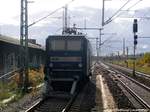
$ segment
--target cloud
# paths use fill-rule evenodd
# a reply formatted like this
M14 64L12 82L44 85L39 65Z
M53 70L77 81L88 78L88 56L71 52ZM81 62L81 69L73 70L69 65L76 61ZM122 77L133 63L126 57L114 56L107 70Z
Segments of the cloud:
M133 31L132 33L133 18L131 19L126 18L124 19L120 19L119 17L119 20L112 21L111 23L105 26L104 27L104 31L103 29L102 33L118 33L112 37L112 35L102 35L102 43L105 39L109 38L112 38L112 41L112 42L107 43L103 46L102 47L102 53L106 54L118 51L122 51L122 38L126 38L126 44L129 48L130 53L134 53L132 52L133 42ZM62 17L62 10L41 22L29 28L29 38L33 38L37 39L37 42L43 45L45 45L45 39L46 39L48 35L59 34L57 33L61 34L62 23L62 19L61 18L57 19L51 17ZM86 27L99 27L101 24L101 10L96 8L86 7L88 6L71 8L68 14L71 18L70 19L70 25L71 27L73 23L77 23L77 27L84 27L85 25L85 19L86 21ZM1 25L1 33L10 36L18 37L19 39L19 16L17 15L11 19L6 21L3 17L3 21ZM150 36L150 32L149 30L150 22L145 19L143 19L138 22L139 28L138 35L141 36ZM46 11L42 10L41 11L31 14L29 14L29 23L31 23L48 14L53 10ZM149 41L142 39L138 38L138 52L142 52L149 51ZM149 16L150 15L146 12L149 12L150 8L146 8L132 14L126 12L121 15L121 17L132 16L136 17L145 16L143 15ZM99 31L83 31L83 32L88 34L89 37L99 37ZM113 14L116 10L114 9L107 9L106 12L105 16L106 16L105 20ZM95 52L95 45L93 41L93 46ZM114 43L113 40L117 40ZM6 25L7 21L11 21L7 23ZM12 23L14 24L9 24Z
M1 15L0 20L0 24L13 24L14 26L14 24L18 25L18 19L15 20L14 18L17 14L18 16L20 12L20 8L19 5L20 7L19 1L21 0L0 0L0 13Z
M145 49L149 47L148 45L143 45L142 48Z
M20 32L19 28L21 27L14 25L8 25L4 24L6 25L1 25L0 28L0 34L1 34L12 37L17 38L19 38L19 30Z

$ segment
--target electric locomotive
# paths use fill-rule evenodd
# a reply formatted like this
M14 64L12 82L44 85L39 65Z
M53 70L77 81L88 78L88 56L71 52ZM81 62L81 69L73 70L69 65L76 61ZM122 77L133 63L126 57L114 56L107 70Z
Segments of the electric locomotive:
M47 93L51 90L57 91L67 89L72 95L74 92L78 82L84 82L88 79L91 74L91 63L92 59L91 58L92 56L91 47L90 43L88 39L86 39L86 36L80 33L78 34L72 34L54 35L50 35L46 40L46 55L45 74L45 81L46 93Z

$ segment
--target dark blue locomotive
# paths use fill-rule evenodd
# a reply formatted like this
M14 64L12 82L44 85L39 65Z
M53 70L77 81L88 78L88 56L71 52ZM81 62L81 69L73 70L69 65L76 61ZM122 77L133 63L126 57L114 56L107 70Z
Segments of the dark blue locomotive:
M92 58L91 60L92 55L91 50L91 46L89 42L83 34L74 35L70 35L66 34L67 35L55 35L49 36L46 40L46 56L45 75L45 81L46 93L47 93L52 89L57 91L58 90L62 90L65 88L66 88L72 93L74 92L78 82L83 82L87 80L91 74L91 64ZM51 89L50 87L51 85Z

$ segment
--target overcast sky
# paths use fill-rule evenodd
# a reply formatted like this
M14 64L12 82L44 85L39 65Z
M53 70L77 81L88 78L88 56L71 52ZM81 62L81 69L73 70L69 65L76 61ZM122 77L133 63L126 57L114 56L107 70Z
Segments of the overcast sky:
M150 17L150 0L142 0L136 5L132 8L131 8L129 12L123 11L122 11L118 14L121 15L112 22L104 27L104 29L103 33L116 33L116 35L106 35L101 37L103 41L108 38L111 38L111 40L118 40L118 43L109 42L105 44L102 48L102 52L106 53L105 54L122 50L122 38L125 38L128 46L132 48L133 39L132 30L132 26L133 18L130 19L126 17ZM74 0L73 2L69 4L69 8L70 24L76 23L78 27L83 27L85 19L86 19L86 26L89 27L97 27L101 26L101 16L102 0ZM19 38L19 34L20 14L20 1L22 0L0 0L0 32L1 34L11 36L15 38ZM49 34L53 34L57 33L62 26L62 19L60 19L61 16L62 18L62 9L55 14L50 17L60 17L58 18L48 18L43 21L42 21L29 29L29 37L32 38L36 38L39 43L44 45L45 41L45 39ZM28 8L29 12L29 24L46 15L58 8L62 7L63 6L67 3L71 1L69 0L34 0L34 3L30 3ZM129 0L106 0L105 9L105 20L106 20L110 17L124 4ZM150 20L148 19L141 19L139 23L139 35L142 36L150 36L149 29L148 31L150 24ZM138 41L141 42L138 44L139 52L149 51L150 47L148 42L147 41L149 40L142 40L144 39ZM122 9L124 10L128 9L130 7L134 4L140 0L130 0L130 2ZM88 35L92 37L96 37L98 36L98 32L96 31L84 31ZM95 42L92 42L94 47Z

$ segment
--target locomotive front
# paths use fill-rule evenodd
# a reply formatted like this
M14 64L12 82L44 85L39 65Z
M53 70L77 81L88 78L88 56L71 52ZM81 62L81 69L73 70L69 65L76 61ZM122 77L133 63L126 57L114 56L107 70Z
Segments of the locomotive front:
M87 73L86 67L87 69L86 61L87 63L87 55L84 54L87 54L87 41L85 38L85 36L65 36L59 35L61 36L49 36L46 41L46 52L47 56L46 65L46 74L45 79L50 81L48 82L50 82L53 89L61 88L65 88L60 86L66 84L64 83L68 83L65 85L69 85L71 86L66 88L71 88L72 84L74 80L82 80L87 76L86 71Z

